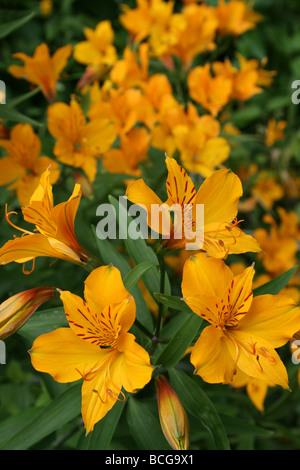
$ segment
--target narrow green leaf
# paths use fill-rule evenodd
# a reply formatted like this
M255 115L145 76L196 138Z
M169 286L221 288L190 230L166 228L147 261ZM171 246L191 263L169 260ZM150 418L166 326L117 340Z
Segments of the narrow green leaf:
M151 404L150 401L143 401L130 397L127 410L127 419L129 428L133 437L140 449L145 450L170 450L171 448L165 438L161 429L158 413ZM157 406L155 402L152 405Z
M80 441L78 446L79 450L105 450L109 449L110 443L115 431L122 413L125 405L125 401L117 401L113 407L95 426L93 431L86 436L83 436Z
M229 416L225 414L220 414L221 419L228 434L229 435L242 437L241 436L245 435L254 435L258 437L270 438L274 435L274 431L269 429L265 429L252 423L248 421L244 421L234 416Z
M28 123L32 125L32 126L41 127L42 125L41 123L29 117L24 115L13 108L12 108L7 105L2 105L0 108L0 118L7 121L22 123Z
M48 309L35 312L33 316L29 319L17 333L18 334L31 341L34 341L35 338L41 335L52 331L58 328L63 327L68 327L69 325L63 307L58 307L56 308Z
M170 380L173 388L178 395L181 401L183 406L190 414L199 419L210 434L214 440L216 449L219 450L230 450L230 447L227 435L222 421L213 404L201 387L201 379L196 376L191 377L177 369L173 368L169 370Z
M299 264L284 273L275 278L263 285L253 290L253 295L255 296L269 294L276 295L285 287L296 272L299 268Z
M10 100L9 105L10 107L14 107L17 106L25 101L26 101L37 94L41 91L41 88L39 87L36 88L26 93L15 98Z
M0 447L3 446L11 439L20 431L24 428L25 423L27 424L35 419L37 415L39 415L41 410L37 407L32 407L23 410L19 413L11 416L3 420L0 424Z
M160 292L156 292L155 291L154 296L158 301L162 303L169 308L175 309L176 310L183 311L189 313L193 313L192 311L184 301L179 297L170 295L162 294L158 293Z
M0 449L5 450L25 450L29 449L35 444L73 419L80 416L81 402L81 395L80 391L81 387L81 383L77 383L71 387L52 401L52 403L42 409L40 413L32 420L28 423L26 423L23 429L18 432L3 446Z
M192 313L178 330L167 345L163 350L155 361L156 365L161 365L167 368L173 367L175 365L181 360L184 354L197 334L201 325L203 320L198 316Z
M28 22L34 17L35 13L31 11L31 13L22 18L9 22L1 24L0 27L0 39L2 39L8 35L12 32L24 25Z
M125 286L128 291L131 291L139 280L147 270L153 267L153 263L148 261L144 261L139 264L132 269L123 280Z

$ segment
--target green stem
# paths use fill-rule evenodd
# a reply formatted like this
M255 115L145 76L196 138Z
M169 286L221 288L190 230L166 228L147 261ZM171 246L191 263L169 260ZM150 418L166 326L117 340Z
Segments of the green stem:
M145 327L136 319L135 320L135 325L148 337L152 340L153 338L153 334Z

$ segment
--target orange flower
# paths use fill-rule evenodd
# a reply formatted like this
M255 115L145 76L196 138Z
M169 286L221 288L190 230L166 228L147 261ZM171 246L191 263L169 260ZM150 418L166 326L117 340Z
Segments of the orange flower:
M223 0L219 0L218 5L216 8L216 13L219 23L218 27L218 31L223 35L231 34L234 35L240 35L246 32L246 31L254 29L257 23L262 20L262 16L256 12L252 11L250 6L246 2L239 0L229 0L227 3Z
M114 173L124 173L124 174L140 176L142 171L137 167L142 161L146 159L150 141L150 135L145 128L134 128L126 134L121 136L120 148L114 148L105 153L102 159L103 165L107 171Z
M41 87L41 90L48 101L53 102L56 98L56 84L62 71L65 67L72 51L71 45L67 45L59 49L50 58L49 47L45 44L40 44L35 50L33 57L31 57L23 53L16 53L12 56L20 59L24 62L24 66L13 65L9 67L9 71L15 78L24 78L31 83Z
M60 102L48 107L48 128L53 137L57 140L54 147L54 155L63 163L78 168L82 168L90 181L94 181L97 170L97 159L111 147L116 137L115 129L109 119L94 119L87 123L82 110L79 105L75 100L71 100L70 105Z
M205 5L190 4L183 7L182 12L182 16L185 21L185 27L179 30L174 44L170 46L169 53L180 58L185 68L188 68L191 64L194 57L203 52L215 49L216 45L214 42L218 25L218 20L215 12L215 8Z
M88 113L89 118L93 121L96 120L108 120L113 123L114 131L120 136L128 132L138 123L142 123L151 129L155 121L155 114L152 105L140 89L136 88L130 88L128 89L109 89L106 96L92 104Z
M168 169L167 188L168 198L165 203L140 179L129 183L126 192L127 199L138 205L142 205L147 211L148 217L148 225L156 232L161 234L166 238L161 240L162 246L169 250L184 247L191 239L197 235L197 231L202 229L204 238L201 248L211 256L219 258L226 258L229 253L243 253L248 251L259 252L260 248L256 240L249 235L245 235L239 227L236 218L239 199L242 195L242 187L239 178L233 173L226 170L218 170L205 180L197 192L192 181L184 169L172 158L166 156L166 164ZM179 221L175 216L173 225L170 220L170 208L175 205L180 207ZM199 221L196 209L199 204L204 205L204 228ZM162 209L162 220L159 222L152 218L152 214L158 208ZM186 234L186 228L193 233ZM199 223L201 227L197 227Z
M136 307L134 299L124 287L120 273L118 269L111 265L101 267L94 270L85 281L84 300L71 292L61 291L61 297L69 324L71 328L60 328L50 333L42 335L36 339L30 352L32 364L36 370L51 374L56 381L66 383L83 379L82 390L82 415L87 434L93 430L95 424L104 417L117 401L124 401L125 397L122 387L129 393L134 393L141 389L150 381L153 369L147 351L136 343L134 335L128 332L135 320L135 313Z
M285 389L289 389L287 371L275 349L280 347L287 343L299 329L300 317L300 309L291 299L283 295L261 295L253 298L252 287L252 281L254 274L253 266L246 268L242 274L234 276L229 267L221 260L206 257L202 252L190 258L185 264L183 273L182 290L184 300L194 312L211 324L203 330L192 351L190 359L195 368L195 372L207 382L212 383L231 383L237 373L241 371L252 378L262 380L271 385L280 385Z
M277 182L276 177L266 171L262 171L259 175L254 185L251 190L252 196L266 209L271 209L273 206L275 201L282 199L284 195L284 191L282 186Z
M39 137L35 134L31 124L20 124L15 125L11 131L9 139L4 140L0 140L0 146L4 148L9 156L0 158L0 185L6 185L11 183L8 189L15 190L21 206L26 206L29 202L31 195L38 184L42 173L50 166L50 183L54 184L60 176L60 170L56 161L45 156L40 156L41 144Z
M162 57L170 52L170 46L178 41L178 35L186 26L186 21L181 14L174 13L174 2L166 2L162 0L137 0L137 8L131 10L128 5L124 4L122 6L124 13L120 15L120 20L122 24L130 33L137 44L147 38L151 55L157 57Z
M278 225L273 217L268 214L264 216L263 221L271 225L269 230L262 228L257 228L254 232L254 236L259 242L263 251L259 255L259 259L261 259L264 267L268 273L275 277L291 268L297 264L297 260L296 256L298 249L298 241L300 240L299 223L298 217L296 213L292 212L287 213L283 208L277 208L280 216L280 221Z
M287 125L287 122L282 120L277 122L276 121L275 119L269 119L266 131L265 142L266 146L271 147L273 146L275 142L279 141L284 139L285 136L284 131Z
M33 264L32 270L28 272L23 268L24 273L29 274L33 270L36 257L43 256L62 259L76 264L85 267L96 261L92 255L80 245L75 235L74 224L76 214L80 201L81 195L80 186L76 184L73 193L68 201L53 206L53 200L52 187L49 182L50 173L47 169L41 176L40 183L33 194L27 207L22 208L24 220L29 223L35 225L34 232L16 227L9 219L10 213L6 214L7 221L15 228L23 232L23 236L9 241L0 249L0 264L4 265L13 262L24 264L31 260Z
M97 24L95 30L87 27L83 29L86 40L75 45L74 50L74 59L80 63L87 65L86 71L78 84L79 89L84 85L98 79L100 79L103 74L106 74L117 59L117 52L115 46L113 45L114 37L114 33L110 21L102 21Z
M205 64L207 65L194 67L189 73L187 81L190 97L210 112L213 116L217 116L223 107L229 102L232 91L232 80L222 74L214 76L211 75L211 68L210 64Z
M240 370L238 370L231 383L234 388L238 389L246 387L246 392L253 404L259 411L264 412L264 404L266 396L267 396L268 388L273 385L264 380L261 380L257 378L251 377L247 375Z

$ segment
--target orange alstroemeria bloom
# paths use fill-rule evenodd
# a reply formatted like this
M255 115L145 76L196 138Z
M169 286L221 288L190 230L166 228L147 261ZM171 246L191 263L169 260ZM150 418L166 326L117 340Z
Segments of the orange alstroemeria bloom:
M34 269L35 258L43 256L62 259L84 267L95 258L80 245L75 235L74 224L76 213L80 202L81 194L80 185L76 184L74 188L73 193L67 201L54 206L53 201L52 187L49 181L50 175L49 168L41 176L40 183L32 195L28 206L22 208L23 218L27 222L36 226L33 232L15 226L9 219L10 213L6 214L7 221L15 228L23 232L23 236L9 241L0 249L0 264L4 265L13 262L24 264L29 261L32 261Z
M267 127L265 137L265 142L266 146L271 147L273 146L275 142L279 141L284 139L285 136L284 131L287 125L287 122L283 120L277 122L275 119L269 119Z
M259 174L251 190L251 194L257 202L259 202L266 210L270 210L273 206L276 200L277 202L284 197L284 190L281 184L277 180L276 176L266 170L262 170Z
M146 208L148 216L148 224L154 231L166 236L161 241L164 247L169 250L183 247L196 236L198 230L204 230L204 240L202 249L212 256L219 258L226 258L229 253L259 252L260 248L255 239L249 235L244 234L239 227L236 219L239 199L242 195L242 186L238 177L228 170L218 170L205 180L197 192L195 186L185 170L172 158L166 156L166 163L168 171L168 176L166 185L168 198L164 204L160 199L145 183L142 179L130 182L127 188L126 195L129 201ZM171 224L169 212L174 205L181 210L181 221ZM159 206L162 210L162 222L153 221L152 214ZM197 205L204 205L204 228L198 218Z
M111 265L97 268L86 278L84 294L85 301L80 297L67 291L61 291L61 297L70 328L60 328L50 333L42 335L36 339L30 352L33 366L36 370L51 374L56 381L65 383L83 379L82 392L82 415L87 434L93 430L95 424L105 416L118 400L125 401L125 395L121 388L130 393L135 393L138 389L142 389L151 379L153 368L150 363L150 359L146 350L136 343L134 335L128 332L135 320L135 301L131 294L125 289L119 270Z
M231 34L237 36L242 34L249 30L254 29L257 23L262 20L262 16L255 11L251 10L251 6L244 1L238 0L229 0L229 2L225 2L224 0L219 0L218 5L216 8L216 14L218 21L218 31L223 35Z
M150 134L145 128L141 127L139 128L134 128L126 134L122 135L120 139L120 148L113 148L104 154L102 161L104 168L111 173L122 173L130 175L141 176L141 171L139 168L139 164L146 159L150 143Z
M262 380L256 378L250 377L244 373L240 369L233 379L231 385L236 389L240 389L245 387L248 396L253 404L259 411L264 412L264 404L267 394L269 386L272 386L272 384L268 384L268 381Z
M0 158L0 186L10 184L8 190L15 190L21 206L26 206L29 202L31 196L34 190L37 186L39 182L41 174L50 166L50 183L54 184L60 176L60 168L56 161L46 156L40 156L41 148L41 142L30 124L24 124L20 123L12 128L9 138L4 140L0 140L0 146L4 148L8 156Z
M283 295L262 295L253 298L252 287L252 281L255 272L253 266L245 269L242 274L234 276L230 269L224 261L206 257L202 252L190 258L185 264L183 273L182 290L184 301L194 312L208 322L210 326L205 327L193 348L190 359L195 368L195 372L202 377L204 381L211 383L231 383L235 374L240 370L250 377L262 380L272 385L280 385L285 389L289 389L287 372L284 365L275 349L280 347L287 343L299 329L300 321L300 309L293 300Z
M41 90L49 102L53 102L56 98L56 84L62 71L65 67L72 51L71 45L67 45L59 49L50 57L49 47L45 44L41 44L36 49L32 57L29 56L23 53L16 53L12 56L19 59L24 62L24 66L13 65L9 67L9 71L15 78L24 78L29 82L41 87Z
M71 100L70 105L60 102L48 107L48 128L50 133L56 140L53 151L58 160L65 164L69 165L76 168L82 168L88 178L94 182L97 170L97 159L111 147L116 137L115 128L109 119L105 118L86 121L84 114L79 104L75 100Z

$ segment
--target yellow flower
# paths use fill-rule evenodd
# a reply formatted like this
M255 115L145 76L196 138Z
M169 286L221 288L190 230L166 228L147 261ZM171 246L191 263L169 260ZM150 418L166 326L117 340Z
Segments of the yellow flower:
M157 376L155 381L159 415L162 430L171 447L175 450L187 450L189 447L189 425L186 413L177 395L174 391L165 377L161 375Z
M4 148L8 156L0 158L0 185L4 185L11 184L7 189L15 190L21 206L25 206L29 203L30 197L38 184L41 174L50 166L50 180L51 184L55 183L59 177L60 173L59 167L56 161L45 156L40 156L41 148L41 143L39 137L35 134L31 124L20 124L13 127L10 134L9 139L0 140L0 146Z
M287 122L282 120L278 122L277 123L275 119L270 119L267 126L265 138L265 142L266 146L271 147L275 144L274 143L280 140L283 140L285 136L284 131L287 125Z
M12 56L19 59L24 62L24 66L13 65L9 67L9 71L15 78L24 78L31 83L41 87L41 90L48 101L53 102L56 98L56 84L62 71L65 67L72 51L71 44L60 48L50 57L49 49L47 45L43 43L36 48L33 57L31 57L23 53L16 53Z
M240 35L246 32L246 31L254 29L257 23L262 20L262 16L256 12L252 11L248 3L240 0L229 0L227 3L223 0L219 0L218 5L216 8L216 13L219 23L218 27L218 31L223 35L231 34L234 35Z
M94 181L97 170L97 159L111 147L116 137L115 128L109 119L94 119L87 122L80 106L75 100L71 100L70 105L60 102L52 105L48 107L48 128L50 133L56 140L53 151L58 160L65 164L82 169L90 180Z
M124 287L120 273L118 269L111 265L101 267L94 270L85 281L84 300L71 292L61 291L61 297L70 328L60 328L50 333L41 336L36 339L30 352L33 367L39 371L49 373L56 381L65 383L83 379L82 390L82 415L87 434L93 430L95 424L105 416L118 400L126 400L122 387L129 393L135 393L137 389L141 389L150 381L153 370L148 353L135 341L135 337L128 332L135 320L135 300Z
M148 225L156 232L169 237L160 241L167 250L185 247L187 242L191 242L191 233L186 238L184 223L188 230L192 230L195 236L195 229L199 231L196 208L198 204L204 205L204 233L204 241L202 249L212 256L225 259L229 253L242 253L250 251L259 252L260 248L255 239L249 235L245 235L239 227L236 219L239 199L242 195L242 186L238 177L228 170L218 170L205 180L197 192L191 179L183 168L172 158L166 156L166 163L168 171L168 176L166 185L168 197L167 201L163 204L159 197L148 187L142 179L130 182L127 187L126 196L133 203L144 206L148 214ZM181 207L181 221L177 223L171 224L169 209L176 204ZM152 220L152 214L159 206L162 210L162 221L158 223Z
M36 257L43 256L62 259L79 265L84 267L89 263L94 260L93 256L81 247L75 235L74 228L74 223L81 196L80 186L76 183L72 195L68 200L53 207L53 197L51 184L49 183L50 171L47 169L42 175L40 179L40 183L32 195L28 206L22 208L23 218L27 222L36 226L33 232L15 226L9 219L10 213L6 214L7 221L15 228L23 232L23 236L9 241L0 249L0 264L4 265L11 262L15 262L23 264L29 261L33 263L33 270ZM23 266L24 273L29 273L25 271Z
M234 276L229 267L221 260L206 257L202 252L190 258L184 266L182 289L184 300L195 313L210 323L203 331L193 348L190 359L195 368L195 372L207 382L212 383L231 383L235 374L240 371L253 378L262 380L272 385L279 385L286 389L289 389L287 371L275 349L280 347L287 343L295 332L299 330L300 316L300 309L291 299L283 295L262 295L253 298L252 287L252 281L254 274L254 267L248 267L242 274Z
M0 339L2 340L19 330L24 324L27 321L40 305L49 300L55 295L55 288L51 287L38 287L24 291L12 296L0 304Z

